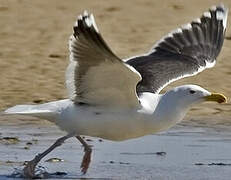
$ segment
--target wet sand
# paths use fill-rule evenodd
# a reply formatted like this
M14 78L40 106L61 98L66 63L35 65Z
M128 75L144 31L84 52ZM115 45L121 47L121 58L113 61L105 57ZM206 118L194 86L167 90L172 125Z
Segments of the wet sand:
M55 150L42 160L40 164L49 174L49 179L145 179L182 180L186 179L199 180L203 179L216 180L220 179L225 180L230 179L231 167L231 132L225 130L221 127L216 129L179 125L167 132L122 142L113 142L90 137L85 137L89 144L93 145L93 159L89 171L86 175L81 175L79 168L83 154L83 150L78 141L73 138L68 140L60 147ZM5 180L16 179L11 176L15 169L22 169L24 161L32 159L38 153L43 151L59 137L66 135L55 126L45 121L33 120L28 119L24 120L19 120L17 125L13 124L14 118L7 118L7 121L3 120L0 129L0 139L7 137L16 138L16 141L0 141L0 180L7 179ZM60 162L45 162L51 158L58 158L64 160ZM63 175L53 175L56 173L63 173Z
M105 40L116 54L121 58L125 58L146 52L154 43L171 30L198 17L211 6L220 2L219 0L197 0L193 1L171 0L154 1L150 0L117 1L107 0L93 1L89 0L81 1L71 0L67 1L59 0L42 1L38 0L0 0L0 97L0 110L18 104L26 104L41 103L66 98L67 94L64 85L64 74L68 61L68 51L67 44L76 16L86 9L94 13L97 24ZM76 179L80 178L105 179L172 179L176 180L193 179L226 180L230 179L231 169L231 118L231 105L230 101L222 106L214 103L206 103L193 107L181 124L165 133L122 142L99 141L99 139L89 137L94 141L88 141L93 145L94 151L92 164L87 175L81 176L79 167L83 153L83 149L75 139L71 139L44 159L40 164L50 173L63 172L68 174L63 176L52 176L51 179ZM15 179L6 176L13 174L15 168L20 168L25 160L29 160L42 151L59 137L65 134L52 124L42 120L27 118L23 120L21 117L0 117L0 179ZM184 79L171 84L165 90L181 84L197 84L210 90L222 93L229 97L231 93L231 62L231 40L231 19L229 15L227 33L224 45L216 66L194 77ZM50 163L44 161L52 157L61 158L63 162ZM231 0L222 0L230 8Z

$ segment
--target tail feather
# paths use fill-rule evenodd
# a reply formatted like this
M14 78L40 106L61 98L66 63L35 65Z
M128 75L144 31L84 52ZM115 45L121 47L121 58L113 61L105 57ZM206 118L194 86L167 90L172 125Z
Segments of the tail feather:
M3 113L5 115L24 115L36 117L43 118L48 120L52 120L53 122L54 118L53 120L55 113L55 112L50 110L44 109L38 109L36 105L17 105L15 106L14 106L5 110Z

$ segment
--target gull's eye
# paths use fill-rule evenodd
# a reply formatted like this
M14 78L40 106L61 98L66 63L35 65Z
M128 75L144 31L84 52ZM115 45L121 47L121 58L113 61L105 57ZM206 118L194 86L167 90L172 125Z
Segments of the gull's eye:
M188 91L191 93L189 94L193 94L197 92L193 90L192 90Z

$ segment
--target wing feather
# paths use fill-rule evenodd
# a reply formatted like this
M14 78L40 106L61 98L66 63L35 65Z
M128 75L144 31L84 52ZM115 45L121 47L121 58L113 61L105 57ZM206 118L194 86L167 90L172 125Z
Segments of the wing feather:
M75 25L73 35L71 35L69 43L70 55L70 63L66 72L66 85L69 92L70 99L77 103L84 103L92 105L115 106L123 106L128 107L137 106L139 103L136 92L136 86L141 78L139 74L133 68L126 64L112 52L101 36L95 23L93 15L86 12L79 16Z
M179 79L197 74L207 68L213 67L216 61L216 59L221 50L223 44L228 14L228 9L221 5L213 7L202 15L200 19L196 19L190 23L183 26L173 31L156 43L148 54L127 59L126 63L134 67L142 76L142 81L137 84L137 93L148 92L159 93L164 87L170 83Z

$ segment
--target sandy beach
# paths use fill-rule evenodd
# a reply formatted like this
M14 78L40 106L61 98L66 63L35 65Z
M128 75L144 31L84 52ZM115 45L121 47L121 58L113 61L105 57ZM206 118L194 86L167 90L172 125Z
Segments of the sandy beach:
M68 61L68 41L76 17L86 9L94 14L100 32L115 54L122 58L141 54L148 51L156 41L170 31L198 17L211 6L221 3L217 0L192 1L174 0L170 1L166 0L159 1L145 0L122 1L104 0L94 1L88 0L82 1L70 0L66 1L58 0L43 1L39 0L0 0L0 97L0 110L19 104L37 104L67 98L64 75ZM76 179L80 178L105 179L186 179L217 179L226 180L230 179L231 169L231 104L229 100L227 104L204 103L192 108L185 118L183 122L176 127L164 133L118 143L98 139L90 137L94 146L93 162L87 175L81 177L79 168L83 152L79 143L74 140L70 140L47 157L41 164L49 173L61 172L68 173L64 175L51 175L49 179ZM0 118L0 179L15 179L9 176L14 172L14 168L21 168L24 161L32 159L35 154L42 151L56 139L65 134L52 124L42 120L28 118L4 116ZM166 87L164 91L178 85L189 84L197 84L213 92L219 92L225 94L229 99L231 94L231 39L231 18L229 15L226 37L222 51L214 68L205 71L197 76L183 79ZM52 157L61 158L63 162L50 163L44 161ZM231 0L222 0L227 7L231 8ZM166 152L160 155L156 152Z

